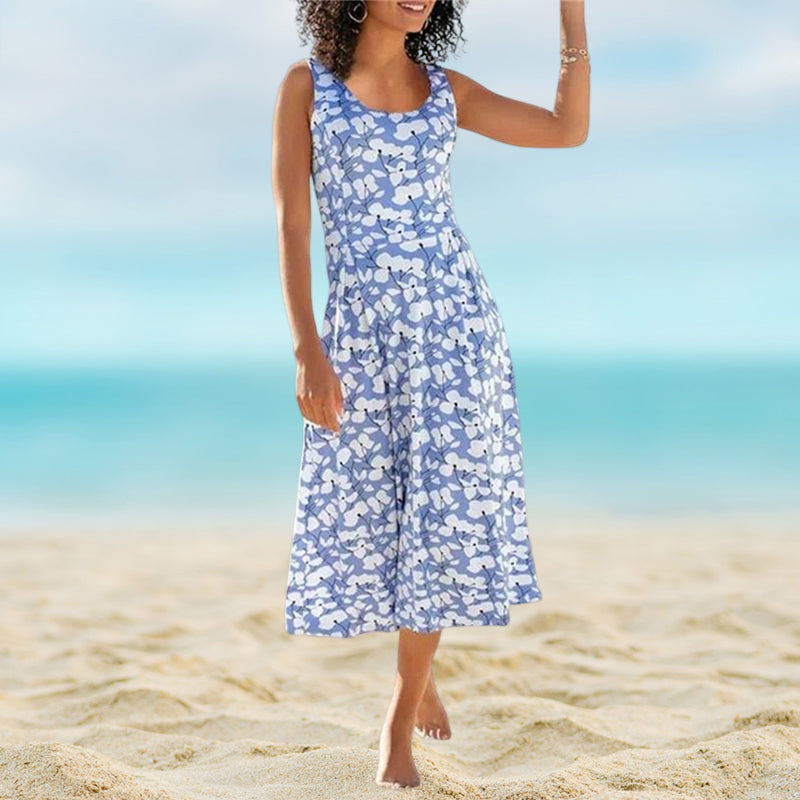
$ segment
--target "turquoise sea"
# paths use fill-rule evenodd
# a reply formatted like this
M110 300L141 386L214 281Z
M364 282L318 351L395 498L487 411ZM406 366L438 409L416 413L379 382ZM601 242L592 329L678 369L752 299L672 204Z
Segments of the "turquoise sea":
M283 363L175 364L143 367L123 366L4 367L0 372L0 529L9 530L40 522L73 524L101 518L113 523L142 518L199 522L244 520L286 527L291 521L298 477L303 422L294 398L294 364L290 359ZM514 359L522 423L527 498L532 509L625 512L794 510L800 508L800 361Z

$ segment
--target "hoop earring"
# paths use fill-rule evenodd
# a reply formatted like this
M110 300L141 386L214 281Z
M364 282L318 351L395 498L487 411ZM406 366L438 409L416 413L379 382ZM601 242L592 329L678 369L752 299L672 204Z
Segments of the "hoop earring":
M362 4L363 14L360 18L354 17L351 12L352 8L352 3L348 3L348 15L354 22L361 23L367 17L368 11L366 3L362 0Z

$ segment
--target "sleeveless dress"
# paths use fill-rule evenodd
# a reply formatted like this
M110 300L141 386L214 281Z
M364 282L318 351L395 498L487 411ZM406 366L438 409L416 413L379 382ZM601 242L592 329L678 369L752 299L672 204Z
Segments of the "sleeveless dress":
M452 209L449 163L457 132L455 99L444 69L436 63L425 64L430 90L424 105L406 113L367 108L321 60L307 58L314 82L311 173L324 235L329 291L320 333L322 348L341 382L344 404L338 433L304 419L301 459L285 604L285 625L287 633L347 637L373 631L395 631L402 626L422 634L449 626L508 625L510 605L541 600L527 526L521 438L515 382L507 339L498 308Z

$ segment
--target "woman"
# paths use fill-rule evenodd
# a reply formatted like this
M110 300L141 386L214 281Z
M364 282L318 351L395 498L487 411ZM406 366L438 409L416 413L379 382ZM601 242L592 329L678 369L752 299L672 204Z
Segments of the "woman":
M399 631L396 686L381 735L377 784L404 786L420 784L410 747L414 730L433 738L450 738L449 721L433 680L432 661L444 626L509 624L509 605L541 600L527 526L516 388L506 334L495 301L453 212L448 163L458 126L504 143L525 147L573 147L586 140L588 126L589 68L582 0L561 1L562 65L554 111L502 96L439 62L459 41L464 0L299 0L297 14L302 33L314 36L313 55L292 65L280 85L274 122L273 185L278 220L280 272L297 365L296 398L304 420L300 476L286 600L286 632L345 637L372 631ZM310 290L310 172L323 228L330 288L320 335L315 327Z

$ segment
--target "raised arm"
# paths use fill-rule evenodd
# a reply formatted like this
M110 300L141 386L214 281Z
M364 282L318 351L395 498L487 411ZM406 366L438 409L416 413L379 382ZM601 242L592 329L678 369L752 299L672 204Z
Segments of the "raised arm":
M578 56L576 60L561 64L555 104L553 110L498 94L456 70L446 69L456 99L458 126L504 143L524 147L573 147L582 144L588 136L590 87L590 63L577 53L568 53L568 57ZM587 49L584 9L584 0L561 0L561 48Z

